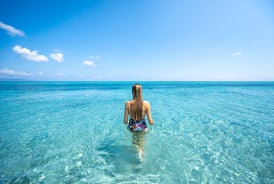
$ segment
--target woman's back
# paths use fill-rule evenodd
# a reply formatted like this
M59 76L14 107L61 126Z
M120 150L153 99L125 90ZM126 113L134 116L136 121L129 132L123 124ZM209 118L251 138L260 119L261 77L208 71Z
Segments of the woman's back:
M148 119L150 124L153 124L153 120L151 115L150 106L149 102L145 101L143 101L142 94L142 86L138 84L136 84L132 86L132 91L133 99L126 102L125 106L124 117L124 122L125 124L129 124L128 127L131 131L135 132L136 131L138 132L147 130L147 126L146 124L145 117L146 115ZM130 120L128 120L128 117L130 117Z
M136 110L134 113L134 98L133 100L127 101L125 106L126 106L125 108L128 112L128 114L130 118L131 119L136 121L140 120L145 119L145 117L146 115L150 124L153 124L153 121L151 115L150 109L150 105L148 101L143 101L142 104L141 108L141 112L139 116L137 115ZM127 121L127 119L125 123L129 122Z

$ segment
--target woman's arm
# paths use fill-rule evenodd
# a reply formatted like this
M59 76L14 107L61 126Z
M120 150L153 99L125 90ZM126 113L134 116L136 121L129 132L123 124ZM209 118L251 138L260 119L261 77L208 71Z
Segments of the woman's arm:
M146 113L147 112L146 114L149 122L152 126L154 123L154 122L152 118L150 106L149 102L146 102L147 109Z
M125 103L124 114L124 123L127 124L128 122L128 114L129 116L128 109L129 103L127 102Z

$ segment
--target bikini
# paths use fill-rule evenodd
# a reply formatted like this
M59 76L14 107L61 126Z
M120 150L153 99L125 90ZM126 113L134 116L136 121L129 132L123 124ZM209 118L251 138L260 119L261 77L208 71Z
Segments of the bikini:
M146 121L145 119L137 120L130 119L129 122L128 126L129 130L131 130L133 132L140 132L144 131L147 127Z

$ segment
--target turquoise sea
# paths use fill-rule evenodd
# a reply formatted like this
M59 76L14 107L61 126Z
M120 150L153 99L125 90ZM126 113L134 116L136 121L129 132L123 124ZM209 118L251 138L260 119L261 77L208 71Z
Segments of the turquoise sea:
M132 134L126 130L123 121L123 113L125 101L131 99L131 87L134 82L28 82L24 81L10 82L0 82L0 183L130 183L161 183L165 184L192 183L274 183L274 82L140 82L143 86L143 98L150 102L155 125L147 132L144 160L140 161L135 150L131 144Z

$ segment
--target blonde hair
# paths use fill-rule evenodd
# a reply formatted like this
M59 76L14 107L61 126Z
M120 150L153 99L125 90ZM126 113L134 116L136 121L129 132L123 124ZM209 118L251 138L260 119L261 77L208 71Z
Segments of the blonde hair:
M130 108L131 108L130 112L131 110L131 115L134 120L140 120L144 117L142 117L143 113L142 112L143 107L142 90L142 86L139 84L134 84L132 87L133 103L132 101Z

